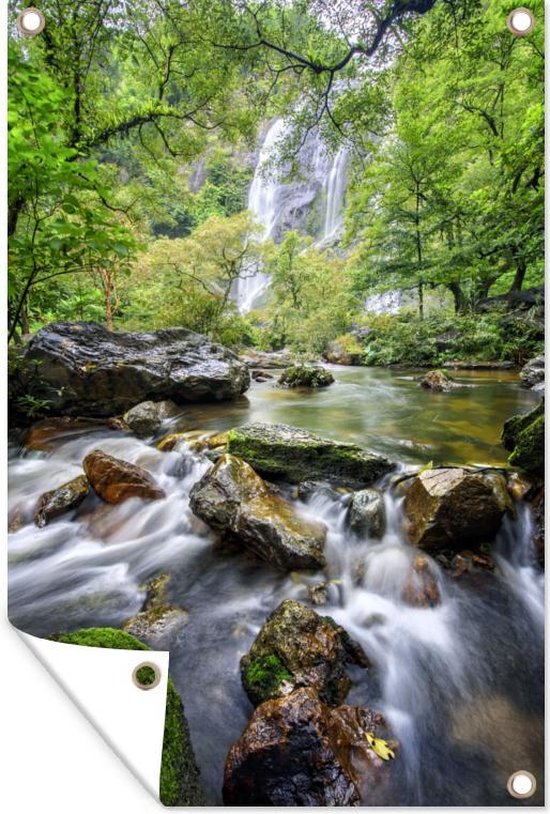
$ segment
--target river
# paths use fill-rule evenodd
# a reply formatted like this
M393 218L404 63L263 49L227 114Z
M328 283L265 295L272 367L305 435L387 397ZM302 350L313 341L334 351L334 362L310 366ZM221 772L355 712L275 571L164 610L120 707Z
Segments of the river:
M354 539L345 529L345 497L316 492L298 509L325 521L329 529L327 548L330 604L316 610L333 616L365 648L373 667L350 670L354 684L346 703L369 705L383 713L402 747L391 765L389 786L368 791L367 805L509 805L515 802L505 791L510 772L526 768L542 779L543 640L544 580L531 552L529 511L522 505L515 520L506 519L494 548L497 570L471 579L455 580L435 565L443 602L435 608L411 608L399 599L413 550L402 537L400 497L387 493L388 528L382 541ZM246 556L218 552L207 529L188 511L188 491L210 464L184 447L161 454L152 443L112 431L98 430L64 437L50 454L26 451L13 446L10 462L10 510L30 511L42 493L80 473L82 458L95 447L149 469L167 493L166 499L148 504L133 499L98 514L99 499L90 496L76 513L58 519L42 530L29 523L10 536L10 619L19 627L39 637L84 626L119 625L141 609L146 579L166 571L171 573L170 600L188 610L188 621L170 644L170 670L183 699L209 804L220 804L224 760L229 746L239 735L253 711L240 684L239 663L269 613L286 597L307 602L307 585L321 580L321 575L286 575ZM277 389L271 381L253 384L246 397L235 403L187 407L172 427L220 431L250 421L280 422L304 427L325 436L361 444L407 465L433 463L505 465L506 455L498 440L504 419L530 407L537 397L519 387L516 374L506 371L459 372L455 377L462 386L445 395L423 391L414 379L415 371L332 367L337 382L325 390L309 393Z

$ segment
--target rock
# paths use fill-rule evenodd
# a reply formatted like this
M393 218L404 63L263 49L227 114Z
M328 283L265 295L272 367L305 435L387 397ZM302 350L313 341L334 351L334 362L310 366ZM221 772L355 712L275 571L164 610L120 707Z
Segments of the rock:
M426 389L429 389L435 392L448 392L458 386L443 370L432 370L425 374L420 380L420 386Z
M264 482L248 464L233 455L224 454L193 488L190 497L191 510L213 529L251 550L258 556L275 566L286 570L315 569L324 567L325 561L323 550L326 537L326 527L321 523L302 519L289 502L271 492Z
M292 365L293 361L291 353L287 351L269 352L265 352L253 349L248 349L246 353L240 356L241 360L251 369L284 369Z
M384 722L383 717L367 709L343 706L333 710L321 702L312 688L302 688L280 698L269 700L257 708L240 738L229 750L224 770L223 802L227 806L358 806L368 795L369 786L382 783L389 767L370 746L368 738L378 737L383 732Z
M184 609L170 604L166 596L167 586L170 578L168 574L164 574L151 580L147 585L147 595L141 611L123 624L123 630L139 639L154 649L170 649L165 646L168 640L188 621L188 614Z
M341 443L322 438L305 430L280 424L254 423L230 430L228 438L228 451L244 459L263 476L295 483L312 480L320 480L360 488L371 484L395 467L387 459L354 445Z
M170 433L163 437L157 442L156 447L160 452L172 451L178 444L182 442L186 443L190 451L195 452L203 452L209 450L215 450L223 448L227 446L228 434L207 432L203 430L193 430L184 432Z
M267 371L258 370L254 370L251 374L252 379L258 382L264 382L270 380L274 378L273 374L267 372Z
M146 333L111 332L99 324L82 322L72 323L53 323L41 329L26 346L21 363L14 374L19 379L18 384L29 396L47 401L49 411L71 415L110 416L117 415L146 400L172 399L175 403L214 401L236 398L249 387L250 377L246 366L230 351L187 329L167 329ZM36 365L40 364L40 374L36 373Z
M347 514L347 522L351 531L359 537L381 539L385 531L386 525L386 513L383 495L374 489L366 489L353 493Z
M334 382L334 378L330 372L324 368L307 365L296 365L289 368L282 373L278 380L278 385L290 388L319 388L328 386Z
M468 550L464 550L453 557L450 566L453 570L452 577L456 578L461 576L465 573L470 574L480 570L487 571L494 571L495 567L495 562L489 555L478 552L473 552Z
M506 449L512 450L508 460L511 465L519 467L530 474L543 477L544 473L544 441L545 431L544 402L542 402L527 414L514 416L505 422L502 435L502 440Z
M544 382L545 376L545 364L544 355L540 355L528 361L521 370L519 375L523 386L529 388L533 388L538 384Z
M37 526L41 528L48 524L49 521L80 505L90 492L90 485L86 477L83 475L77 477L57 488L47 492L41 496L37 505L34 517L34 521Z
M330 363L341 365L350 366L361 365L363 354L363 349L357 337L353 335L348 335L329 342L323 356Z
M544 484L537 491L531 502L531 507L533 519L533 535L532 539L534 547L536 560L543 569L545 565L545 513Z
M505 510L502 493L506 494L506 486L503 478L502 489L497 491L494 482L470 471L459 468L444 468L424 471L415 478L405 497L404 510L408 535L412 544L429 551L448 548L456 550L467 544L492 540L498 531Z
M86 456L83 462L83 468L90 483L96 493L105 501L112 504L117 504L129 498L137 497L146 500L155 500L164 498L165 494L147 471L128 462L115 458L100 450L95 450Z
M346 671L346 664L359 661L363 667L367 662L365 654L358 658L357 649L358 645L351 640L345 631L330 618L320 616L302 603L292 600L284 600L268 618L258 634L248 654L241 658L241 675L244 687L250 699L255 706L268 699L279 697L298 687L308 686L315 689L323 702L335 706L343 701L350 687L350 681Z
M97 420L85 418L64 416L44 419L35 423L28 429L24 441L24 447L35 451L52 452L58 444L78 435L104 429L122 430L127 429L119 419Z
M145 438L155 434L166 419L174 417L181 414L181 408L173 402L168 400L159 402L149 401L142 402L131 409L124 414L123 419L126 424L135 435L141 438Z
M334 501L340 501L348 496L350 492L344 489L340 490L329 484L317 481L302 481L294 487L294 494L295 498L306 502L318 496Z
M171 677L168 677L168 681L159 792L161 801L165 806L202 806L206 804L205 797L200 782L200 773L194 754L183 705ZM54 640L66 644L114 649L150 651L148 647L126 632L110 628L91 628L51 636ZM103 680L104 676L98 675L98 681Z
M507 488L510 495L514 501L521 501L525 499L532 489L533 485L531 481L520 474L516 472L513 472L508 475L507 482Z
M328 604L329 592L330 583L326 582L311 584L308 588L308 597L313 605L320 606Z
M402 598L404 602L414 607L435 607L441 603L441 597L437 578L437 574L433 565L428 558L418 553L414 559L411 566L411 570L403 589Z

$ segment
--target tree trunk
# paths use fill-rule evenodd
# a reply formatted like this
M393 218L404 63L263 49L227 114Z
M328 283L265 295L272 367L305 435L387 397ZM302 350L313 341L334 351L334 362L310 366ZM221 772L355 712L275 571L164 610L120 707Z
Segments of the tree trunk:
M526 264L524 258L516 258L516 270L514 278L508 293L517 292L521 291L526 272Z
M447 285L453 296L454 304L455 314L459 314L464 312L465 308L465 299L462 290L460 286L457 282L452 282Z
M424 318L424 286L422 281L419 281L418 286L419 312L419 316L422 321Z

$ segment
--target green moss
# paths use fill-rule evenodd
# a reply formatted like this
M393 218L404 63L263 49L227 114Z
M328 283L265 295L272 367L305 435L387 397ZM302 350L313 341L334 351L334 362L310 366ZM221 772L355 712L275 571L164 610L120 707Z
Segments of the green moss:
M181 700L171 678L168 678L162 761L160 775L160 798L162 803L168 806L185 805L189 806L205 804L203 792L200 786L199 777L183 707ZM51 637L55 641L83 646L146 651L148 647L126 632L111 628L90 628L68 633L59 634Z
M277 655L273 654L266 654L257 657L247 664L245 663L242 676L244 685L247 692L251 698L255 698L261 701L273 696L283 681L293 681L293 675L286 668Z
M157 676L155 670L151 667L147 666L143 666L136 671L135 676L137 683L143 687L146 687L154 684Z
M521 468L530 473L543 476L544 472L544 440L545 428L544 415L540 415L523 429L518 434L515 448L509 458L510 464Z
M513 416L504 423L502 434L502 441L506 450L513 451L517 444L520 433L539 417L544 416L544 401L541 401L536 407L527 413L516 415Z
M315 388L326 387L334 382L334 378L328 370L307 365L297 365L289 368L281 374L278 380L280 385L290 388L296 388L300 387L309 388Z

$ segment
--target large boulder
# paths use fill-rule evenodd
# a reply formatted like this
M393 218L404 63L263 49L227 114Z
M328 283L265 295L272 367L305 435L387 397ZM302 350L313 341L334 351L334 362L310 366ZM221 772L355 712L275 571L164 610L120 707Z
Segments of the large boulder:
M16 389L45 402L50 412L71 415L110 416L120 414L144 400L170 399L178 403L225 400L236 398L248 388L250 381L248 369L232 352L187 329L167 329L146 333L111 332L99 324L82 322L50 324L39 331L29 342L14 374L18 380Z
M355 492L352 496L347 513L347 522L351 531L359 537L380 539L384 534L386 526L386 513L383 495L374 489L366 489Z
M123 419L128 428L137 436L141 438L146 438L156 433L164 421L181 414L181 408L173 402L169 400L159 402L149 401L142 402L129 410L124 414Z
M79 506L84 500L90 492L90 485L86 477L81 475L53 490L47 492L42 495L39 500L35 511L34 520L35 524L40 528L45 526L53 519Z
M502 439L504 447L511 452L509 463L514 466L518 466L533 475L544 476L544 438L545 432L544 401L541 401L535 408L525 414L513 416L505 422L502 434Z
M350 687L350 681L346 671L346 664L357 663L364 667L369 663L359 645L349 638L348 634L329 617L322 617L303 604L293 600L284 600L268 618L255 639L250 650L241 660L241 675L244 687L253 704L257 705L269 699L279 697L299 687L307 686L315 689L323 702L334 706L343 702Z
M521 370L519 375L523 386L529 388L533 388L537 385L544 382L545 376L545 364L544 355L540 355L528 361Z
M328 386L334 382L334 378L330 372L325 368L302 364L290 367L282 373L278 380L279 385L290 389L297 388L307 388L314 389Z
M117 504L131 498L136 497L146 500L157 500L165 497L164 491L157 485L152 477L147 471L128 462L115 458L100 450L94 450L86 456L83 462L83 467L89 482L97 494L108 503Z
M248 462L256 471L267 477L295 483L312 480L326 481L358 488L370 485L395 466L385 458L354 445L342 443L322 438L305 430L281 424L256 423L239 427L230 431L228 438L228 451Z
M224 805L229 806L357 806L369 798L369 788L386 780L389 767L386 762L395 756L395 743L383 741L385 722L381 716L371 710L345 706L333 709L322 703L313 688L302 688L280 698L269 700L258 707L238 741L230 749L225 763L223 794Z
M356 336L351 334L339 338L329 342L323 355L328 362L335 364L349 366L361 365L364 350Z
M416 476L405 497L404 508L408 535L411 543L427 551L442 549L454 550L493 539L499 529L503 515L508 507L505 480L500 476L487 478L468 470L460 468L443 468L424 471Z
M159 795L162 803L167 806L205 806L205 799L200 780L200 771L197 765L182 702L171 678L168 678L162 757L160 771ZM89 628L67 633L57 634L50 638L65 644L114 649L149 651L148 647L126 632L111 628ZM103 681L105 677L99 674L97 681Z
M216 531L253 551L256 555L277 567L287 570L323 568L325 564L324 549L326 530L324 524L304 519L298 515L291 503L272 493L264 482L248 464L233 455L224 454L193 488L190 497L190 505L193 512Z

